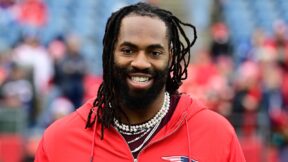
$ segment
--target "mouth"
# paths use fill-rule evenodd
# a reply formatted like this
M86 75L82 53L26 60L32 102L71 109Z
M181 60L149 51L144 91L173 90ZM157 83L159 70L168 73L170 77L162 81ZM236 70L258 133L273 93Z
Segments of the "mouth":
M128 79L127 79L129 87L133 89L147 89L151 86L153 81L152 77L148 75L138 74L132 74L134 75L129 75Z
M142 83L148 82L150 79L149 77L137 76L132 76L131 79L132 81Z

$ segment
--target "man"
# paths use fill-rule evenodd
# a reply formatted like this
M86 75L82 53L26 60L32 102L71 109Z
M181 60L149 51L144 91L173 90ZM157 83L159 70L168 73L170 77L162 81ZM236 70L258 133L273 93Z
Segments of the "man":
M36 156L36 162L74 162L95 161L93 162L115 161L119 162L144 161L158 162L163 161L212 162L245 162L244 157L234 131L230 124L221 116L206 109L196 101L187 96L176 93L182 81L187 77L187 67L189 62L190 50L196 39L196 32L194 26L182 22L168 11L157 8L144 3L137 4L125 7L114 13L108 20L103 41L104 46L103 53L103 82L100 87L96 99L85 104L72 114L59 120L47 129L39 146ZM194 32L194 40L190 41L182 28L183 26L192 28ZM180 35L184 41L180 41Z

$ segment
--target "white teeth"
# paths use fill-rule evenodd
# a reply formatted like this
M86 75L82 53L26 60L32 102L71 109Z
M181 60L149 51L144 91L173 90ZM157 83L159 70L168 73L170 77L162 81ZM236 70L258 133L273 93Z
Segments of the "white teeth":
M137 77L133 76L135 77L131 77L132 80L138 82L145 82L149 81L149 77Z

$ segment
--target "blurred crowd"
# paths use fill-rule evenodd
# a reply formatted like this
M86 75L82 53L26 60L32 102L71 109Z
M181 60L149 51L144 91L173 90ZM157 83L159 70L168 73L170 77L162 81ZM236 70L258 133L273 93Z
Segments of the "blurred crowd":
M181 90L201 99L210 108L228 118L235 127L243 143L243 148L246 155L247 161L263 161L263 158L269 161L279 161L283 162L288 160L288 79L288 52L287 25L282 20L275 22L275 34L271 37L267 37L261 29L256 29L251 39L251 47L245 55L240 61L235 61L235 57L233 51L234 47L229 40L230 34L226 25L222 22L218 22L212 25L211 29L212 39L209 49L198 52L190 66L188 78L184 83ZM266 149L268 154L263 157L259 151Z
M239 136L246 157L248 162L288 162L288 156L288 34L288 27L284 20L273 21L273 34L268 34L260 28L255 29L250 39L246 52L239 57L235 55L235 45L231 40L232 34L224 21L213 22L208 29L210 39L207 47L195 50L188 71L188 77L179 90L199 99L208 107L229 119L234 126ZM1 127L5 122L0 119L0 161L15 162L24 156L26 161L32 161L42 131L54 121L72 112L86 100L96 95L98 87L101 82L101 75L97 74L91 68L83 47L85 43L84 37L76 32L57 34L47 40L43 31L49 21L49 12L48 1L36 0L0 0L0 109L19 109L24 110L24 120L20 120L24 125L24 132L16 130L12 133L21 133L21 140L24 136L24 147L19 150L3 149L10 147L5 145L4 136L5 132ZM12 157L7 157L10 152L19 152ZM124 0L120 3L132 3ZM97 59L102 59L98 55Z

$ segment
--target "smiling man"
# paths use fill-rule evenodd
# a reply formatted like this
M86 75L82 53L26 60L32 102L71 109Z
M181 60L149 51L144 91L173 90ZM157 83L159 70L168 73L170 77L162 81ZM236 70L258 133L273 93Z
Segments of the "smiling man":
M140 123L151 118L159 110L154 107L161 107L164 98L165 84L169 70L169 62L171 59L171 54L169 50L167 32L165 23L157 17L153 18L145 16L145 17L131 14L123 19L117 43L115 45L114 60L114 69L115 89L119 97L119 102L122 109L129 118L130 124Z
M164 161L203 162L244 162L245 160L234 130L225 118L207 109L195 100L184 94L179 94L177 91L182 82L187 76L187 68L190 57L190 49L196 41L196 32L194 26L182 22L170 12L144 3L137 4L125 7L112 14L107 23L103 43L103 82L98 91L97 97L86 103L72 114L57 121L46 130L37 151L35 162L61 162L65 161L74 162L92 161L97 162L111 161L124 162L138 161L142 162L149 161L157 162ZM184 32L183 27L191 28L194 33L194 38L191 42Z

